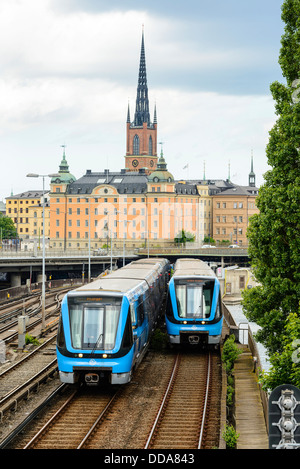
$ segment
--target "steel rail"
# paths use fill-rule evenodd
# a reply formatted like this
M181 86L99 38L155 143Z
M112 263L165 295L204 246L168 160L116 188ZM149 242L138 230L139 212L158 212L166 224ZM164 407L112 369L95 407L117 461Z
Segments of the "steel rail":
M160 407L153 425L146 443L144 447L144 449L148 449L151 441L156 429L159 420L162 414L165 403L168 396L175 377L178 369L180 359L180 355L178 354L175 361L170 379L166 390Z
M14 406L16 407L17 402L23 398L24 396L28 395L31 390L35 388L37 384L38 384L50 375L57 371L57 360L56 358L46 365L43 369L38 372L31 378L27 381L18 386L1 398L0 403L0 414L2 415L5 411Z
M205 399L202 417L202 421L201 423L199 439L198 444L198 448L196 449L201 449L202 442L204 429L206 416L207 407L210 383L211 360L211 355L209 352L208 357L207 376L206 388L205 395Z
M78 392L77 388L69 397L64 403L55 413L46 423L34 436L26 445L23 449L29 449L33 444L45 431L50 425L60 414L75 396Z
M120 390L114 394L105 407L101 412L96 420L86 435L78 446L77 449L82 449L84 445L90 436L93 432L96 427L107 412L111 406L117 395L118 394L120 393Z

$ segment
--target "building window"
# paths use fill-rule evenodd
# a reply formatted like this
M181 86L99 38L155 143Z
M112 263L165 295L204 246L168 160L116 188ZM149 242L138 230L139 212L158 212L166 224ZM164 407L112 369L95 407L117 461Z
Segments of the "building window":
M135 155L139 155L140 151L140 143L138 135L135 135L133 141L133 154Z
M152 157L153 153L153 145L152 136L150 136L149 139L149 155L151 155Z

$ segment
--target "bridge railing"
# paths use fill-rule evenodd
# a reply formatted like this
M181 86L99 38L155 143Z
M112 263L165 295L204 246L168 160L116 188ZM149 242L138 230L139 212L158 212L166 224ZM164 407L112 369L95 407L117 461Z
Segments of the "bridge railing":
M45 250L45 258L60 258L64 257L73 258L87 258L90 256L93 258L110 257L112 253L113 257L123 257L123 251L119 249L113 249L111 254L110 250L99 253L93 250L91 250L90 254L88 250L51 250ZM37 252L29 251L0 251L0 259L25 259L32 258L30 259L38 258L42 259L43 255L42 250L38 250ZM125 255L128 256L137 255L137 250L129 249L131 250L126 250Z

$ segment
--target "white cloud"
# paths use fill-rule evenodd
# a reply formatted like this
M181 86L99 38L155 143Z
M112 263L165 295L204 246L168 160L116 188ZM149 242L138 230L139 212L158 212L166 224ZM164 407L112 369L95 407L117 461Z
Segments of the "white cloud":
M201 46L201 36L198 43L187 35L189 25L173 18L169 20L140 11L81 12L53 9L51 0L1 0L0 8L0 153L5 162L5 170L1 178L0 199L9 195L11 188L17 193L32 187L32 180L26 179L26 172L56 172L61 158L60 144L67 143L67 157L71 172L80 177L88 168L99 172L109 165L114 171L123 167L125 150L125 126L128 98L131 105L131 118L134 112L141 36L141 24L145 23L146 56L150 103L153 117L153 105L157 102L159 139L165 142L164 149L169 169L177 177L183 177L181 168L189 160L189 177L202 177L204 159L207 177L227 178L229 161L232 175L236 173L235 183L247 184L252 147L254 152L254 170L261 175L266 169L265 146L273 120L273 105L269 96L233 96L220 91L206 93L199 87L190 92L185 81L178 89L172 80L183 70L195 71L210 70L217 74L217 68L225 70L240 64L253 63L254 51L244 49L242 43L227 49L222 45L208 49ZM155 86L151 79L155 75Z

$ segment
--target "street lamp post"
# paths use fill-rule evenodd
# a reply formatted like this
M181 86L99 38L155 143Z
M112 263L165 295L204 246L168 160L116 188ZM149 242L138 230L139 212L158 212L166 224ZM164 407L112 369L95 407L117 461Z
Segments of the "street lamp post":
M45 182L45 177L60 177L60 175L56 173L54 174L41 175L33 173L29 173L26 177L36 177L34 178L42 177L43 183L42 199L43 213L43 241L42 262L42 334L45 327L45 197L44 199L45 190L44 186Z

